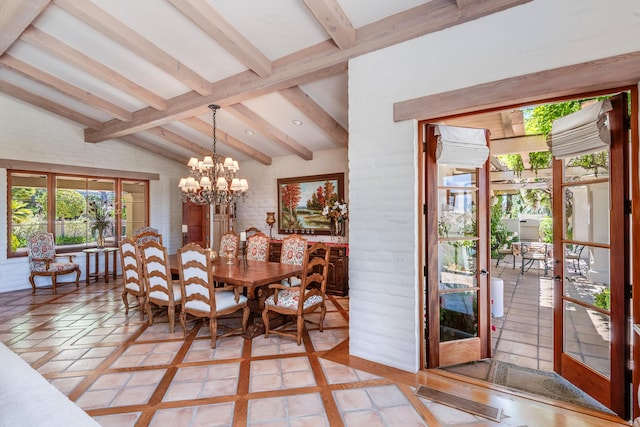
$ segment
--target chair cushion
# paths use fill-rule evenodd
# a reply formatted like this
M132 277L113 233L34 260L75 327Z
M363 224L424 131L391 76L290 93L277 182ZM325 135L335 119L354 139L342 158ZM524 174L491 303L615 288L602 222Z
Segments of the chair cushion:
M275 305L274 298L274 294L265 299L265 304L280 307L288 308L294 310L298 308L300 293L300 288L291 288L293 289L280 290L278 293L278 301ZM305 309L322 302L322 296L318 295L313 295L304 302L303 308Z
M70 271L80 267L74 263L63 263L53 262L49 264L49 269L46 268L46 263L35 263L33 271L36 272L57 272Z
M168 296L166 293L158 291L153 291L149 293L149 297L157 300L164 301L168 302ZM182 294L181 293L180 284L173 284L172 287L173 288L174 300L175 303L180 303Z
M140 292L140 287L137 283L131 282L125 284L125 288L129 290L131 290L135 292Z
M292 278L284 279L280 283L284 286L288 286L286 287L292 286L290 287L300 286L302 282L302 280L300 278L296 277L290 277Z
M216 307L218 311L222 311L247 302L247 296L240 295L237 303L236 304L234 292L228 291L224 291L222 292L215 292L216 303ZM185 303L185 308L193 309L208 313L210 312L210 306L206 303L202 301L197 300L193 300Z

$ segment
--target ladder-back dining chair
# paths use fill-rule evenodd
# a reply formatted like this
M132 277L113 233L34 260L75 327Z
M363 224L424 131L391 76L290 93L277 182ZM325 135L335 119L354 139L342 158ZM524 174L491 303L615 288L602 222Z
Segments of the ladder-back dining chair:
M171 271L166 248L156 241L150 240L143 244L140 249L144 271L146 299L146 309L148 316L149 325L153 325L153 313L151 309L151 304L161 307L166 307L168 315L170 333L173 333L174 329L176 307L180 308L182 301L182 297L179 280L173 281L171 277Z
M125 314L129 313L129 301L128 296L131 295L137 299L139 304L140 320L144 320L144 311L146 300L145 288L143 278L143 270L139 247L133 239L125 238L119 242L121 261L121 266L123 277L123 286L122 297L125 307Z
M180 283L183 300L180 320L186 338L187 333L186 324L186 318L187 314L200 318L208 319L211 337L211 347L216 349L216 342L218 338L222 338L241 331L245 332L249 314L249 309L246 296L241 295L240 288L231 285L215 288L213 278L211 261L207 251L197 244L191 243L179 249L178 254L180 278ZM218 318L233 313L242 309L242 328L232 328L218 323ZM218 337L217 331L219 325L227 331Z
M262 316L265 327L265 336L267 339L270 333L274 333L295 338L298 345L301 345L305 322L316 324L321 332L323 331L323 324L326 312L326 307L324 303L329 263L330 249L326 244L318 242L306 251L303 260L303 272L300 286L295 287L285 286L281 284L273 284L268 286L275 292L265 299ZM282 315L295 316L295 330L292 329L293 321L275 329L270 329L270 312L278 313ZM319 309L320 315L318 322L312 322L305 316Z
M51 279L53 295L55 295L59 284L73 283L74 282L61 283L57 282L58 276L76 273L75 284L79 288L80 269L79 265L73 262L73 255L63 255L68 257L68 262L56 262L57 258L63 256L55 253L55 244L53 234L46 232L36 232L28 238L27 244L30 274L29 279L32 289L32 294L35 294L36 289L35 276L49 276Z

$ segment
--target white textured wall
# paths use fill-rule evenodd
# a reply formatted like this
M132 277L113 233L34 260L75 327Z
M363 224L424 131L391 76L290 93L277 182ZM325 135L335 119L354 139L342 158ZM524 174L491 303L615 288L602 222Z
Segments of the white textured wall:
M418 270L417 224L421 217L418 213L417 174L417 125L412 121L393 123L393 103L482 83L615 55L640 50L640 2L633 0L605 2L598 0L536 0L519 7L350 60L349 78L350 261L350 350L353 355L410 371L419 370L422 364L419 358L422 334L418 301L422 278Z
M187 170L185 166L116 141L107 141L96 144L85 143L82 128L65 120L6 96L0 95L0 158L47 163L154 173L159 173L160 181L150 181L150 224L158 229L163 235L163 240L169 251L175 252L181 243L182 206L177 187L178 178ZM7 259L7 215L0 215L0 279L0 292L12 290L30 288L28 280L29 271L26 257ZM0 212L7 212L7 169L0 169L0 186L3 195L0 199ZM85 258L81 256L76 258L82 269L84 278ZM48 278L38 278L48 282Z
M277 212L277 179L284 178L344 172L345 178L345 200L349 201L349 181L347 163L347 148L339 148L315 152L313 161L306 161L295 155L275 158L269 167L255 161L244 161L240 163L240 176L248 179L250 187L247 193L245 201L237 203L237 214L238 218L237 229L241 231L254 226L258 228L268 235L269 228L265 221L267 211ZM330 236L310 236L311 240L318 241L329 240ZM278 223L275 223L272 234L274 238L280 238L284 236L277 234ZM347 227L347 234L343 239L347 242L349 227Z

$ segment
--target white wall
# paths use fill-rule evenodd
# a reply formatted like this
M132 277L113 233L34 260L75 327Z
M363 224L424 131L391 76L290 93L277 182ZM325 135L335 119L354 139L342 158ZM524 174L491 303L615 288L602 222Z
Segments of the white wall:
M418 222L417 165L417 125L412 121L393 123L393 103L469 86L638 50L640 35L640 3L635 0L604 2L597 0L536 0L518 7L356 58L349 63L349 95L350 245L350 353L357 356L410 371L420 370L419 350L422 343L422 328L418 300L423 278L418 270L420 253L416 231Z
M107 141L96 144L85 143L82 128L63 119L6 96L0 95L0 158L36 162L141 172L160 173L160 181L150 181L150 224L158 229L163 235L163 240L169 251L175 252L181 243L182 205L177 187L178 178L186 172L186 167L177 163L117 141ZM0 292L30 288L28 280L29 271L26 257L7 259L7 215L0 215L0 249L0 281ZM3 195L0 199L0 211L7 212L7 169L0 169L0 187ZM81 267L84 279L85 258L80 256L75 259ZM49 278L41 278L47 282Z
M265 221L267 211L277 212L277 179L284 178L344 172L345 176L345 200L349 202L349 184L347 154L347 148L339 148L315 152L313 161L306 161L296 155L274 158L271 166L266 166L256 161L243 161L240 165L240 175L248 179L250 187L248 191L244 202L237 203L237 231L241 231L251 227L256 227L266 234L269 235L269 228ZM330 240L330 236L309 236L313 241L323 241ZM274 238L283 238L277 232L279 223L275 223L272 233ZM348 234L342 239L348 242ZM347 226L347 234L349 231L349 226Z

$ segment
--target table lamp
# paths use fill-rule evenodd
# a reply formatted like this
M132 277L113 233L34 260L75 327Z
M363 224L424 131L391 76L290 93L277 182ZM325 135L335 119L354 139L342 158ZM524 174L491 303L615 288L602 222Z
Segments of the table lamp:
M272 239L272 229L274 224L276 223L275 212L267 212L266 223L269 225L270 229L270 239Z

